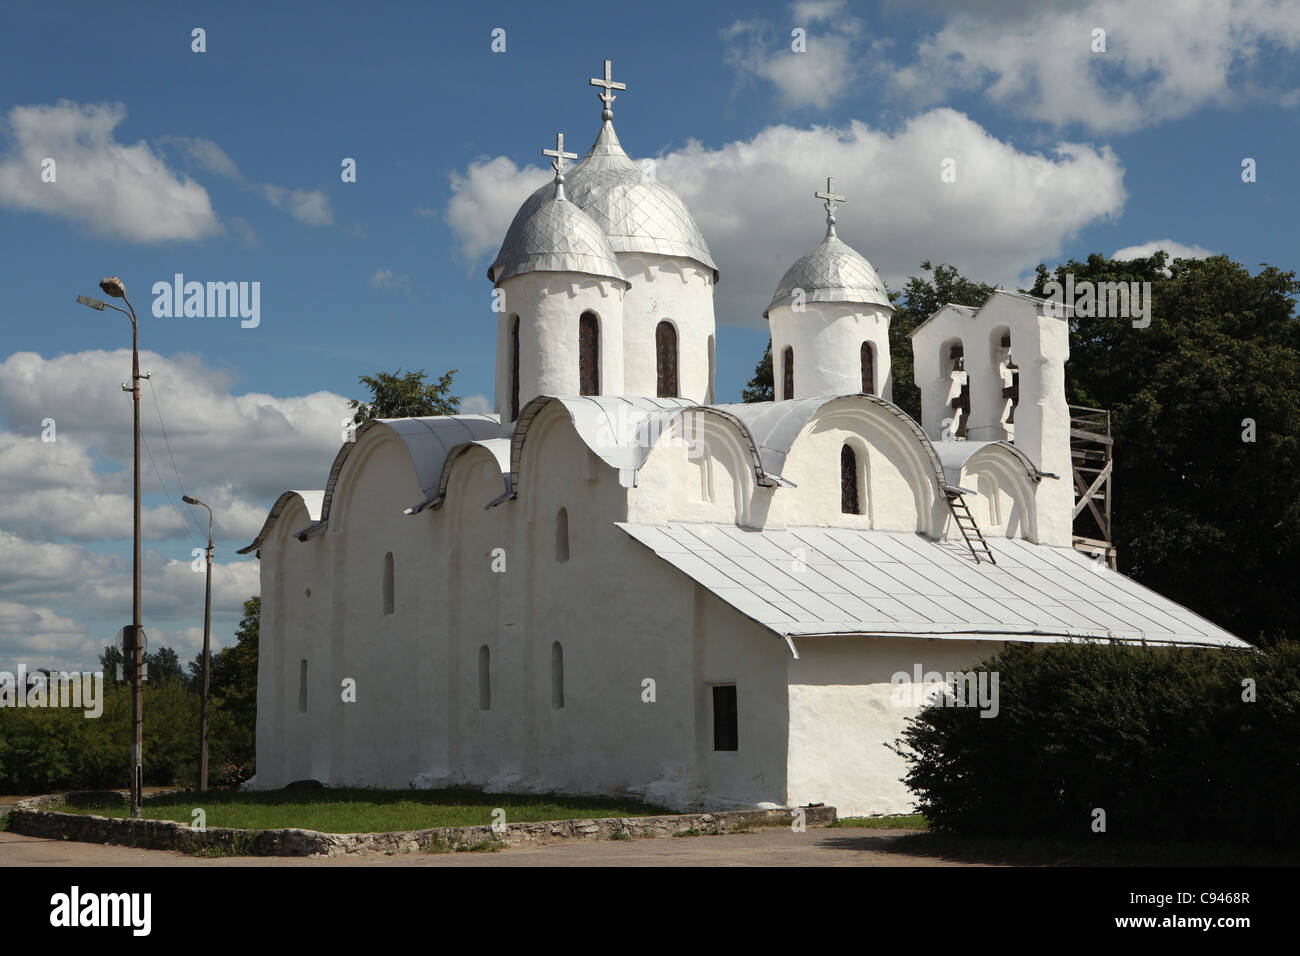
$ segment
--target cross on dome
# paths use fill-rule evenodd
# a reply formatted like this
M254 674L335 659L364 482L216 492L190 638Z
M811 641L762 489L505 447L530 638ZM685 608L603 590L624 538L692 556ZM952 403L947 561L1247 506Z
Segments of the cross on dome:
M835 225L836 221L835 212L839 203L847 202L847 197L833 193L833 178L828 176L826 191L814 193L814 198L825 200L825 208L827 212L827 237L835 236Z
M603 88L603 92L597 95L605 105L602 114L602 120L609 121L613 119L612 104L616 98L612 91L617 90L624 91L628 88L625 83L612 81L612 61L607 58L604 62L604 78L590 78L590 85Z
M552 165L556 173L555 183L556 187L555 198L561 200L565 199L564 190L565 179L564 174L565 160L578 158L576 153L572 153L564 151L564 133L556 132L556 149L542 149L542 155L554 158Z

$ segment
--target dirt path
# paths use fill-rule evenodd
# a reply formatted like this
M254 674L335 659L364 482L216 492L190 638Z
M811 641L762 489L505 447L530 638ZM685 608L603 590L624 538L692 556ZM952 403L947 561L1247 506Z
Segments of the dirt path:
M31 837L0 831L0 866L197 866L220 867L274 866L709 866L958 866L966 864L885 851L885 846L898 836L917 831L832 828L795 833L785 829L726 835L615 841L598 841L515 848L500 851L327 858L286 858L252 857L197 858L171 851L157 851Z

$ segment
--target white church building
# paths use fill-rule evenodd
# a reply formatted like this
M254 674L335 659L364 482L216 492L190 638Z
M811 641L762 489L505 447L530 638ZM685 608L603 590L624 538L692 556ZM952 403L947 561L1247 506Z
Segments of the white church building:
M838 197L826 183L826 236L781 277L769 308L776 400L749 404L717 404L713 292L720 273L684 202L626 155L611 123L615 83L608 64L597 85L605 109L595 143L583 158L551 149L557 176L523 202L488 272L500 300L494 413L366 422L339 451L322 490L286 491L245 553L257 551L262 583L255 787L271 788L309 777L335 787L475 786L494 792L625 794L679 809L833 804L843 816L904 811L912 806L901 759L887 748L918 708L917 681L967 669L1012 644L1099 640L1190 647L1247 647L1237 637L1074 550L1070 412L1066 402L1067 323L1040 300L999 290L980 307L945 306L912 335L923 420L917 422L891 403L889 324L894 310L876 269L835 235Z

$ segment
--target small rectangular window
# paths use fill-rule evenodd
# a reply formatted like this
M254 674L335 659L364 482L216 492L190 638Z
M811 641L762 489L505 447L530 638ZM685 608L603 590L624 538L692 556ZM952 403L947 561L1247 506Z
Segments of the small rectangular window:
M307 673L308 663L306 659L300 659L300 679L298 695L298 711L301 715L307 713Z
M735 685L717 685L712 688L713 700L714 746L715 751L738 751L737 689Z

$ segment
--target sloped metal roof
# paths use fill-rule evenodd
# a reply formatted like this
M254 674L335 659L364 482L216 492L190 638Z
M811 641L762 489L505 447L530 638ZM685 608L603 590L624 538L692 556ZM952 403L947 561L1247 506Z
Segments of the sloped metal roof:
M495 458L503 480L503 498L510 495L512 491L510 465L511 439L504 437L500 437L462 443L451 449L444 462L441 472L436 495L417 506L407 509L407 514L416 514L428 507L440 507L446 499L446 492L455 460L473 448L481 448L487 451Z
M716 283L718 271L707 245L690 212L674 191L656 180L645 178L639 165L632 161L624 151L610 121L604 121L595 143L578 164L566 171L565 189L569 200L581 208L599 227L614 252L639 252L693 259L711 270ZM516 215L516 221L530 217L536 209L553 199L553 184L547 184L530 195Z
M779 530L750 530L731 525L696 523L652 525L618 523L625 532L742 613L778 635L786 637L856 635L1049 642L1083 639L1244 648L1250 646L1225 630L1126 577L1074 551L1003 538L989 540L998 564L974 563L964 547L912 533L802 527Z
M374 428L387 427L397 434L406 446L425 500L412 506L418 508L435 496L448 453L458 445L484 439L501 437L510 430L493 414L466 414L453 416L439 416L367 421L357 428L356 441L344 443L335 458L325 490L319 517L311 526L298 532L296 536L304 541L321 533L328 527L334 495L345 463L363 436Z
M840 302L870 304L893 310L883 282L876 271L867 260L831 232L813 251L795 262L782 277L771 302L763 314L766 319L771 309L792 302L795 289L803 289L805 302Z
M609 241L599 225L570 199L557 198L555 183L543 187L546 196L536 203L528 202L518 211L511 224L496 258L488 270L488 277L497 283L517 275L534 272L572 272L626 281Z
M1020 461L1030 479L1035 482L1039 482L1044 475L1028 455L1012 443L1005 441L986 441L952 440L950 441L932 441L931 443L942 464L944 477L948 484L955 486L959 485L961 473L967 462L978 452L990 446L1002 447Z
M324 494L324 490L291 490L283 493L278 497L269 512L260 531L252 543L235 553L245 554L259 549L270 534L283 513L295 499L301 500L307 510L311 521L319 520Z
M604 462L619 471L620 481L626 488L635 486L636 474L660 439L677 417L686 412L721 416L736 428L738 437L748 449L758 483L765 485L782 484L779 476L765 469L753 440L744 422L729 412L732 407L700 405L683 398L663 398L616 396L537 396L522 409L512 438L511 471L512 486L517 492L520 482L520 461L533 421L547 405L557 401L565 408L580 438Z
M930 462L936 482L942 486L944 476L940 461L923 429L909 416L894 404L880 397L860 394L837 396L822 396L779 401L718 405L713 407L730 414L742 422L752 435L764 467L768 473L778 475L783 473L785 462L793 443L806 425L824 405L842 398L855 398L885 410L915 437L923 453Z

